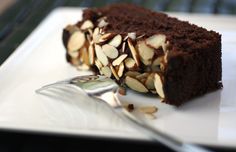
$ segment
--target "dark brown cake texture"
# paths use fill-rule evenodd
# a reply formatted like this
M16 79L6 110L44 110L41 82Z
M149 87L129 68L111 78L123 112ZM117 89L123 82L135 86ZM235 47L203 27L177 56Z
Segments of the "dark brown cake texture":
M90 69L97 73L110 77L116 80L120 85L124 85L136 91L144 93L152 93L157 94L161 97L163 102L178 106L194 97L199 96L222 87L221 76L222 71L221 58L221 35L213 31L209 31L205 29L189 23L169 16L163 13L154 12L141 7L129 4L114 4L100 8L88 8L83 11L83 19L75 25L68 25L63 32L63 42L66 49L66 57L68 62L80 69Z

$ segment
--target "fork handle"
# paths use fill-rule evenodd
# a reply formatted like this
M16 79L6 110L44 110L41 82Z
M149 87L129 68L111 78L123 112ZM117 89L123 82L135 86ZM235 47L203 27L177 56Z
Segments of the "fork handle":
M161 143L175 151L182 152L209 152L209 150L205 149L202 147L192 144L190 144L184 143L171 136L168 135L149 125L143 121L139 119L129 112L122 107L118 107L114 109L114 112L121 118L127 122L132 125L137 129L148 135L155 141L157 141Z

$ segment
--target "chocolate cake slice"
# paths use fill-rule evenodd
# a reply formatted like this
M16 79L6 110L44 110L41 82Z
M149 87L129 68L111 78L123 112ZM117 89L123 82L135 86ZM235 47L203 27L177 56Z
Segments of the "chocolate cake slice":
M203 28L169 16L163 13L154 12L141 7L129 4L115 4L99 8L88 8L83 11L83 19L75 25L68 25L63 32L63 42L66 49L66 57L68 62L80 69L91 69L96 73L110 77L117 81L120 85L124 85L136 91L144 93L152 93L157 94L161 97L163 102L178 106L192 98L220 88L222 87L221 76L222 71L221 58L221 35L213 31L209 31Z

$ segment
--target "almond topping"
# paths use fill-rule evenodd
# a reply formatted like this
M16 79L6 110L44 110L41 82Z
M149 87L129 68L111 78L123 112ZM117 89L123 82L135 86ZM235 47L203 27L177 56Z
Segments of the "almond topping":
M122 42L122 38L121 35L117 35L107 44L114 46L114 47L118 47L121 43Z
M96 45L95 46L95 52L98 59L104 66L108 65L108 59L104 52L103 51L101 47L102 46Z
M71 34L77 31L81 31L80 30L76 25L69 25L64 29L67 31Z
M148 92L148 89L140 82L136 79L129 76L126 76L125 80L125 84L130 88L136 91L141 92Z
M140 73L135 71L129 71L125 73L125 76L136 77L138 75L140 75Z
M77 58L79 55L79 50L75 51L68 51L68 54L73 58Z
M111 65L116 66L121 64L122 61L123 63L124 58L125 60L128 55L127 54L123 54L121 55L111 63L113 64Z
M95 63L96 67L100 70L103 66L101 62L97 59L96 58Z
M88 49L89 55L89 62L92 66L94 63L95 58L94 55L94 49L93 45L90 45Z
M103 35L99 38L99 42L102 42L100 43L105 42L110 39L115 35L111 33L107 33Z
M85 41L85 37L84 33L78 30L79 31L74 32L70 37L68 41L67 47L69 52L72 51L76 51L80 49L84 45Z
M146 39L146 44L156 49L157 49L162 46L162 49L164 47L166 39L166 36L162 34L156 34Z
M139 110L144 113L151 114L155 113L155 111L156 113L158 109L156 108L158 107L152 106L147 106L143 107L140 107Z
M138 67L140 65L137 52L132 43L130 39L128 39L128 45L130 49L132 55Z
M99 28L95 28L93 34L92 38L93 36L93 42L95 43L99 43L99 38L100 40L101 34L99 32Z
M149 61L153 58L154 54L154 49L147 46L145 42L146 41L139 41L137 45L138 50L141 60L146 66L147 65L151 64L151 62L143 62L144 61Z
M154 82L154 74L152 73L151 75L150 73L146 80L145 85L148 89L155 89Z
M154 84L156 91L161 98L164 98L166 96L164 94L162 81L160 76L158 76L160 75L156 73L154 76Z
M125 52L126 43L124 42L123 41L122 48L122 52Z
M102 49L106 56L112 59L115 59L118 55L118 51L115 47L108 44L106 44L102 46Z
M80 28L81 30L92 29L94 26L92 22L93 21L87 20L85 21L84 22L81 26Z
M105 75L107 77L111 77L112 73L109 67L107 66L101 68L101 73Z
M112 73L117 80L119 80L119 78L113 66L111 65L110 64L110 68L112 72Z
M122 77L124 70L124 64L122 62L119 66L118 72L118 76L121 77Z
M137 39L136 38L136 33L134 32L130 32L132 33L128 33L128 37L132 39L133 40Z
M126 68L130 69L134 68L136 64L135 63L134 59L130 58L126 58L125 60L125 64Z
M143 73L141 74L136 76L137 79L140 80L145 79L146 81L146 79L149 75L149 73Z

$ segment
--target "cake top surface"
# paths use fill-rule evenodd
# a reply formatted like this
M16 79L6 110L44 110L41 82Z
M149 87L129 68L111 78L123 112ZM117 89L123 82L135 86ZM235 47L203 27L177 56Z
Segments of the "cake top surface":
M190 23L185 21L181 21L174 17L170 17L164 13L156 12L131 4L114 4L103 7L99 8L89 8L84 10L83 15L83 21L88 19L92 21L96 24L97 19L102 17L106 17L108 24L105 29L106 32L118 33L122 35L126 35L131 32L135 32L137 36L145 34L145 38L151 36L155 34L162 34L166 35L167 39L171 44L171 50L177 50L177 51L181 50L182 52L189 51L193 51L198 50L202 48L207 47L212 44L211 41L218 41L221 37L219 34L213 31L209 31L203 28ZM77 23L80 24L81 22Z

